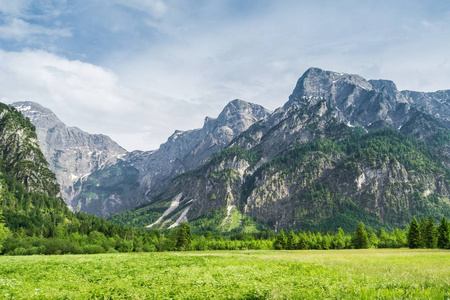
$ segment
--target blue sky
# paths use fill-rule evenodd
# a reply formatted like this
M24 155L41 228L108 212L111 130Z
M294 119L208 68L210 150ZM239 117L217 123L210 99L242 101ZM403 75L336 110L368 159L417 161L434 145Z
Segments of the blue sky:
M306 69L312 66L342 72L359 74L368 79L381 78L394 80L399 89L430 91L450 88L450 1L247 1L129 0L36 0L0 0L0 100L8 103L21 100L35 101L50 108L66 123L90 132L107 134L129 150L137 149L148 150L157 148L176 129L186 130L202 126L204 116L216 116L228 101L239 98L273 109L284 104L298 79Z

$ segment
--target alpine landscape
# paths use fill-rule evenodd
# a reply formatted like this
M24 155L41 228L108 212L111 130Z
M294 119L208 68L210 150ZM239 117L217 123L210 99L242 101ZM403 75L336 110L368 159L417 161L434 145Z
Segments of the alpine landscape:
M0 0L0 155L0 298L12 299L450 299L450 91L448 58L441 45L425 50L417 41L426 35L429 42L449 32L450 6L444 2L405 4L373 4L344 1L341 8L329 1L329 9L312 3L252 1L243 2L223 0L212 3L148 0L56 4L51 1L19 1L13 4ZM334 26L318 17L344 21ZM367 19L351 14L356 11L368 13ZM360 36L357 23L365 28L367 36ZM385 22L377 27L370 21L381 18ZM439 68L431 57L443 58Z

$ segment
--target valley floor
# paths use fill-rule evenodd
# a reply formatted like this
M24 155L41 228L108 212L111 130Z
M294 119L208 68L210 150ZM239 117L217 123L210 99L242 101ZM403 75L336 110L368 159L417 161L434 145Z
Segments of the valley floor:
M0 256L0 298L5 299L198 299L376 299L450 299L450 251L441 250L375 249L370 250L286 251L236 251L144 253L54 256Z

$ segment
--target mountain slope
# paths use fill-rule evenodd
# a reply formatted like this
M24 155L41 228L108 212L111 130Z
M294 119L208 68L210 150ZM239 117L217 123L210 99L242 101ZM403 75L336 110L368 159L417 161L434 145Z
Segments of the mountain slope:
M107 136L101 135L93 135L85 132L75 127L68 127L51 111L36 103L27 101L28 102L17 102L12 105L31 121L35 126L40 146L45 157L50 164L50 168L56 175L57 180L61 187L63 197L69 207L74 208L71 200L74 194L73 185L79 178L83 178L95 171L109 164L115 163L118 158L126 154L126 150L121 147Z
M34 125L13 107L0 103L0 210L2 214L2 220L12 233L5 242L2 253L19 254L93 253L103 252L109 248L121 251L132 251L135 244L133 238L138 239L142 247L144 238L149 239L149 235L135 229L125 228L112 223L98 217L70 211L60 196L60 189L55 176L51 171L39 147ZM109 245L100 246L102 241Z
M440 120L430 115L406 94L397 90L393 82L385 80L374 80L368 81L357 75L338 73L311 68L299 80L288 102L269 116L253 125L234 139L225 151L215 155L198 169L175 178L164 193L155 198L150 205L112 218L116 222L158 228L168 228L176 226L182 221L199 222L212 214L225 216L213 226L221 230L220 224L230 218L234 210L240 215L237 222L248 223L248 218L277 230L284 228L296 228L322 230L336 230L340 226L351 229L361 220L376 228L383 226L403 226L412 216L450 214L449 196L448 155L449 131L444 122L445 115ZM433 140L438 142L425 144Z
M16 180L23 183L29 192L37 192L42 193L50 197L56 197L59 193L59 187L56 181L55 175L48 169L48 164L45 158L40 151L37 137L35 131L35 127L31 124L29 120L24 119L20 113L15 109L4 104L0 103L0 145L2 172L6 172Z
M72 201L74 209L100 216L107 216L148 203L165 189L173 177L196 167L215 152L227 146L231 140L254 123L265 118L269 115L269 111L261 106L240 100L232 100L223 110L217 118L206 118L203 128L186 131L176 131L158 150L145 152L137 151L128 154L115 164L108 166L90 174L87 178L79 180L73 188L78 192Z

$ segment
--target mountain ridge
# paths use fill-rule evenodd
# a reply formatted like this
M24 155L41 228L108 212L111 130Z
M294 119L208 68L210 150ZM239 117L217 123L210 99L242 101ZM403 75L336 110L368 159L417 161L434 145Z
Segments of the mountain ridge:
M447 172L443 162L447 159L448 127L444 126L445 116L440 118L428 114L407 95L402 95L392 81L382 80L368 81L358 75L338 73L310 67L300 78L286 104L236 137L225 150L226 155L213 156L197 169L175 179L162 194L156 197L150 205L110 218L120 223L147 226L162 217L156 227L163 228L176 226L180 221L205 222L204 216L224 210L226 219L230 217L230 208L237 211L239 222L247 216L276 230L299 227L318 230L333 229L337 221L333 216L339 216L347 229L364 219L373 227L404 225L410 216L431 209L433 200L437 206L433 214L449 211ZM423 160L436 165L436 174L421 167L411 168ZM443 145L423 146L417 138L427 142L441 135ZM301 155L292 157L291 150L306 147L308 158ZM178 198L176 208L164 214L174 201ZM415 155L405 160L401 155L408 155L405 148ZM439 156L429 155L435 149L439 151ZM280 163L286 160L291 161L293 166ZM329 203L329 210L324 210L324 203ZM349 139L354 143L349 145L344 142ZM257 157L256 161L249 161L249 157ZM223 221L210 230L218 229ZM400 202L402 209L395 208ZM417 201L425 203L421 207ZM291 166L296 172L289 171Z

